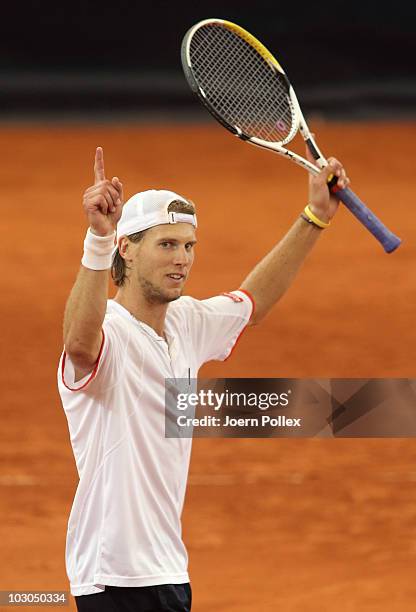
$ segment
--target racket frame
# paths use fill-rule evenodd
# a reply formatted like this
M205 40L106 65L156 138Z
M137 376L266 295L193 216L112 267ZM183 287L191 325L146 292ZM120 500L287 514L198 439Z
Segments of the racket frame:
M260 41L244 29L236 24L222 19L212 18L200 21L190 28L185 35L182 43L181 54L184 73L191 88L214 118L229 131L239 138L255 146L269 150L289 159L312 174L317 175L324 167L328 166L328 162L316 143L310 131L293 88L285 72L277 60ZM229 124L209 103L203 90L199 85L193 74L190 52L190 43L195 32L204 25L220 25L229 29L248 42L267 62L273 70L284 76L284 80L288 88L288 95L293 117L293 121L289 134L283 141L271 142L246 134L236 125ZM380 242L387 253L394 251L401 243L400 238L393 234L349 188L341 189L337 187L337 178L331 175L328 181L328 187L372 234ZM316 165L300 155L288 149L284 146L292 140L299 132L315 160Z
M184 38L182 49L182 62L185 73L192 90L197 94L201 101L218 122L237 137L258 147L265 148L288 158L313 174L319 174L320 168L324 168L328 163L316 144L311 134L303 115L294 90L280 64L265 46L256 38L237 24L221 19L212 18L200 21L189 29ZM267 141L245 134L240 128L225 121L222 116L215 111L206 99L206 95L195 79L192 69L192 63L190 55L190 43L195 32L203 26L220 24L235 32L257 50L267 62L273 70L278 71L284 78L288 87L288 92L295 117L289 134L284 141L276 142ZM295 137L299 130L320 167L319 168L301 156L283 146L289 142Z

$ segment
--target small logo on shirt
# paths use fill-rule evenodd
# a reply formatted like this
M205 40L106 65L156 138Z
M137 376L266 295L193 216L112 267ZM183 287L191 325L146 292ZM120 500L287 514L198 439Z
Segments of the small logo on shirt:
M242 298L239 296L229 292L223 292L222 295L228 297L237 303L243 302L243 298Z

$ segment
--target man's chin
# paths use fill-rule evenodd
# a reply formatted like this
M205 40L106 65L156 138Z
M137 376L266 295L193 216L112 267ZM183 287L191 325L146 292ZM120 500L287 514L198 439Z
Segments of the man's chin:
M177 290L173 290L166 295L166 302L171 302L176 300L180 298L182 294L182 289L175 289Z
M152 295L148 295L149 301L155 304L167 304L171 302L175 301L181 297L182 293L182 287L177 289L172 289L167 291L163 291L153 292Z
M141 280L141 286L143 294L147 301L151 304L166 304L176 300L180 298L184 289L183 285L175 287L166 287L161 288L154 285L147 281Z
M184 288L184 283L180 283L175 287L164 287L160 292L160 293L165 299L166 303L168 303L176 300L180 298L183 292Z

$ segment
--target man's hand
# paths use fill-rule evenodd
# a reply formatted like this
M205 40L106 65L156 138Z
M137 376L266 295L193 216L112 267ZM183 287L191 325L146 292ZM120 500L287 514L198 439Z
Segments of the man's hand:
M322 221L329 222L335 214L338 208L339 203L336 195L330 193L327 182L330 175L334 175L338 177L337 184L340 188L346 188L350 182L342 165L337 159L331 156L328 160L328 166L321 170L318 175L309 174L309 206L313 213ZM307 159L316 165L315 161L308 148L306 148Z
M123 203L123 187L118 177L113 177L111 181L105 178L103 150L101 147L97 147L95 156L94 173L94 184L84 192L83 201L83 206L92 232L99 236L104 236L112 234L116 229L117 224L121 216Z

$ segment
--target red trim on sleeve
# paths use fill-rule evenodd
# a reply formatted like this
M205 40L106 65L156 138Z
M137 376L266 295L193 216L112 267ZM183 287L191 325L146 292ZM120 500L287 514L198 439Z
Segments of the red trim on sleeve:
M247 296L250 300L252 305L252 311L250 316L250 320L251 319L255 312L256 308L256 306L254 298L251 293L246 290L242 289L237 290L241 292L242 292L247 295Z
M220 295L228 297L234 301L234 302L239 303L244 302L244 300L242 297L238 296L234 293L230 292L224 292Z
M94 368L86 382L80 387L74 388L69 387L66 383L64 378L64 374L66 358L66 352L64 351L62 362L62 367L61 371L62 379L64 386L69 390L74 392L79 391L83 389L92 381L95 376L97 372L104 345L105 337L104 331L102 328L102 340L99 352L96 363L95 362Z
M243 333L247 328L249 326L249 322L255 311L255 302L253 296L247 291L243 289L238 289L238 291L239 291L247 295L247 296L250 300L252 305L252 311L250 315L249 319L247 323L243 328L237 338L231 350L229 355L223 360L226 361L230 358L236 347Z

